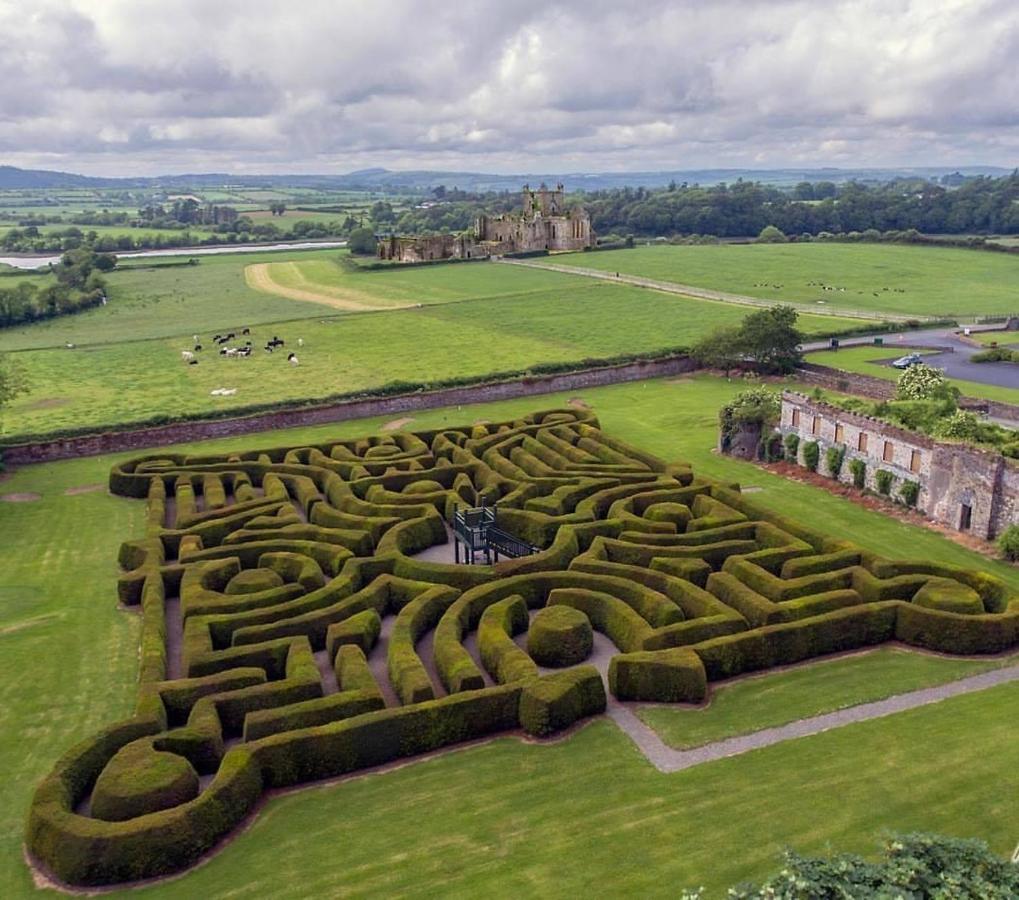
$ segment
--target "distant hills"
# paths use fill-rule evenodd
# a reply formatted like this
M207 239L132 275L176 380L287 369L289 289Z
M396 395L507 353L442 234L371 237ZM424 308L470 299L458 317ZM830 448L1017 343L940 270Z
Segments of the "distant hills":
M381 168L370 168L339 175L232 175L224 173L202 173L122 178L89 176L48 170L34 170L0 165L0 190L65 189L77 188L126 189L253 187L296 187L338 190L394 191L424 193L440 185L472 192L499 191L516 191L524 184L564 182L569 190L600 190L625 187L661 188L671 182L710 185L742 179L777 186L790 186L801 181L831 181L838 183L854 180L867 183L883 182L903 177L939 178L948 174L1004 176L1012 170L1001 167L985 166L893 168L864 168L702 169L638 172L496 174L423 170L398 171Z

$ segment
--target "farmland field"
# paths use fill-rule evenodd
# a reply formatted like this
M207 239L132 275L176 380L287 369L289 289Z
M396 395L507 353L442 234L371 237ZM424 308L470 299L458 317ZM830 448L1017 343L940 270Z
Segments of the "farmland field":
M592 253L556 255L554 263L622 273L768 299L815 305L819 299L833 307L922 316L971 316L1015 313L1019 283L1019 258L992 252L940 247L826 243L680 246L656 246ZM818 282L846 291L823 291Z
M288 366L284 353L264 354L259 342L251 359L227 359L208 351L197 366L184 365L179 351L190 347L190 335L167 339L19 352L16 356L26 370L32 391L14 401L5 413L6 436L87 426L111 426L143 421L157 412L169 416L283 401L298 401L380 387L395 382L437 381L525 369L540 363L580 360L651 351L670 346L686 346L720 324L738 324L745 312L737 307L669 297L622 285L584 285L561 295L542 292L388 312L280 322L253 328L253 343L279 334L299 355L299 367ZM238 391L230 397L210 396L211 390L222 387ZM804 325L827 328L839 324L828 319ZM299 337L305 346L293 347Z
M242 275L251 260L223 257L192 267L115 272L110 280L111 300L106 307L52 322L11 330L0 335L0 350L15 350L28 375L32 392L17 399L5 413L6 436L139 422L158 414L176 415L242 407L257 403L304 400L380 387L393 382L428 382L526 369L542 363L569 362L687 346L719 325L736 324L746 315L746 308L535 270L483 264L357 273L349 280L382 304L409 297L420 297L421 308L343 315L319 303L298 302L251 290ZM250 324L256 355L247 360L229 359L205 352L198 366L184 365L179 351L190 348L194 331L208 339L213 328L238 330ZM803 316L799 325L809 333L825 334L855 324L829 317ZM284 354L266 355L259 347L275 334L299 352L299 367L288 366ZM341 271L324 257L312 270ZM231 397L209 395L216 388L237 389ZM75 350L64 349L62 341L78 344ZM335 283L347 284L342 270Z
M874 853L883 829L926 830L985 838L999 854L1012 850L1013 802L1003 787L1019 762L1007 710L1019 700L1019 687L1011 685L669 775L656 773L611 723L600 721L551 746L532 746L507 737L382 774L276 797L235 841L185 878L141 888L141 895L225 897L255 891L286 895L300 879L302 891L329 896L351 893L446 896L574 893L591 889L675 896L678 888L704 885L714 898L729 884L774 870L785 845L810 854L834 848ZM0 736L0 761L8 787L0 796L0 875L12 897L37 895L21 855L21 833L32 789L57 756L79 738L130 712L139 620L115 607L116 550L121 537L142 534L144 505L99 492L64 492L102 483L119 455L22 468L1 485L4 492L38 492L38 502L0 505L6 539L0 547L4 579L0 700L8 725ZM582 394L610 433L669 459L686 459L706 475L761 487L754 498L803 522L814 522L878 552L957 563L995 573L1019 588L1017 570L978 556L937 535L871 512L819 490L713 454L717 408L740 386L706 377L595 388ZM909 686L954 678L964 671L909 654L891 668L879 654L864 654L848 672L841 661L806 668L834 667L817 680L814 703L841 704L872 696L873 682L893 674ZM782 673L740 682L741 730L802 712ZM377 419L209 442L188 448L201 453L369 434L384 424ZM567 402L570 394L414 414L413 429L500 419ZM718 855L718 847L739 847L741 852ZM973 734L980 734L980 752L973 752ZM41 750L25 754L26 738ZM69 661L54 670L52 658Z

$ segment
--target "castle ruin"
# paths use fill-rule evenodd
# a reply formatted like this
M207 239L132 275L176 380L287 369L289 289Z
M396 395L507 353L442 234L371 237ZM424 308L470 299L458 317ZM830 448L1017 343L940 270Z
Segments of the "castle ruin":
M551 190L543 183L536 191L525 185L522 190L522 211L518 214L477 217L471 231L466 233L416 236L390 236L379 241L377 255L379 259L406 262L418 262L453 258L460 259L480 258L523 252L580 250L595 245L595 236L588 213L580 206L568 209L565 202L565 190L561 183Z

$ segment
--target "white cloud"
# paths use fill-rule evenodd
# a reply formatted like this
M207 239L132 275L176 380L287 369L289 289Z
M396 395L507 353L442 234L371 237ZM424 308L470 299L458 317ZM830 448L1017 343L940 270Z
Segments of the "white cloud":
M1011 0L720 0L713 2L650 0L633 7L616 3L483 0L454 4L410 0L273 2L266 0L40 0L0 0L0 161L114 174L205 169L244 171L343 171L368 166L488 169L498 171L806 165L1014 164L1019 156L1019 7Z

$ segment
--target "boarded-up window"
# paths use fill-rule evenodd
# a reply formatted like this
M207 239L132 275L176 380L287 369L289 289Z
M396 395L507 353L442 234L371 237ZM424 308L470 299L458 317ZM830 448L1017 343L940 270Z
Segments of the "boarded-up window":
M840 443L844 441L844 428L841 423L837 423L835 427L835 442Z
M800 424L801 414L799 409L792 409L792 418L791 423L793 427L798 427Z
M885 441L883 447L883 460L886 462L892 462L894 457L894 447L893 443L889 441Z
M818 435L820 432L820 416L814 416L813 418L811 431L812 435Z
M921 462L921 454L919 450L913 450L911 454L910 467L910 471L917 474L920 470Z
M865 432L860 432L858 439L858 445L857 449L861 452L866 452L868 448L868 434Z

